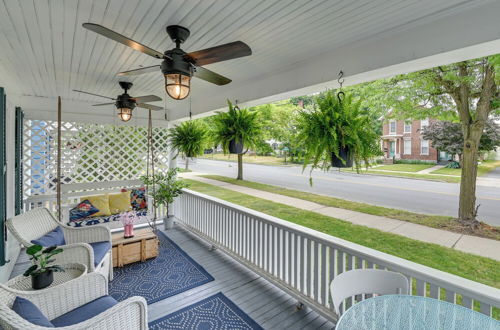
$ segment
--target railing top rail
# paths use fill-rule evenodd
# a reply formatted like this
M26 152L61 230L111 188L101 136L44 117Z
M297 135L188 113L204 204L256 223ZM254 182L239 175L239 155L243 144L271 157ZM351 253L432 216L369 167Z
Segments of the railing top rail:
M320 243L334 247L348 253L362 258L374 263L405 274L405 275L421 279L446 288L462 293L471 298L480 300L491 305L500 306L500 289L496 288L423 265L373 249L333 236L296 224L235 204L201 193L184 188L184 193L195 196L210 202L219 204L238 213L244 213L253 217L265 223L268 223Z

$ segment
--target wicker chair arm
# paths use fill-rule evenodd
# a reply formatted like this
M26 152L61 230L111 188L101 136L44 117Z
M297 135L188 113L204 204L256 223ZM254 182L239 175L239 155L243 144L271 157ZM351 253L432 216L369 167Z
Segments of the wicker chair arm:
M48 318L52 319L107 294L107 281L104 276L94 273L85 276L77 280L67 282L58 286L38 291L21 291L11 292L17 296L21 296L35 303ZM99 314L93 318L71 326L57 328L59 329L68 330L111 329L109 330L138 329L144 330L148 329L147 316L147 303L143 297L132 297ZM18 314L13 311L5 304L0 304L0 325L7 329L22 329L45 330L54 328L47 328L34 325L21 318Z
M76 228L68 226L62 226L63 228L65 238L68 243L90 243L104 241L111 241L111 232L109 228L104 225L94 225L86 227Z
M71 326L58 328L62 330L88 330L86 329L99 330L103 329L110 330L116 330L131 329L146 330L148 329L147 308L147 303L143 297L135 296L136 297L131 297L121 302L91 319L85 321Z
M94 263L94 253L92 248L89 244L85 243L76 243L72 244L68 244L63 246L59 246L63 249L63 252L58 254L54 256L55 264L59 264L78 263L86 265L88 272L94 272L95 268Z
M11 297L11 302L3 306L11 307L15 296L19 296L29 300L37 306L47 318L52 319L57 317L98 298L108 294L108 283L106 277L98 273L90 273L83 276L56 286L40 290L30 291L22 291L2 286L2 292Z

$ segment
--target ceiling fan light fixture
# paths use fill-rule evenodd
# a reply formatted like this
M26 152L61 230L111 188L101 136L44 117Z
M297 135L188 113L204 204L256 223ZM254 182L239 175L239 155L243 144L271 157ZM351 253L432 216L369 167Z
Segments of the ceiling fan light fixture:
M132 117L132 109L124 107L123 108L119 108L118 111L119 112L118 115L120 119L124 122L128 122Z
M189 94L190 90L190 84L191 76L180 73L168 73L164 75L165 79L165 88L168 95L172 98L177 100L181 100L186 98Z

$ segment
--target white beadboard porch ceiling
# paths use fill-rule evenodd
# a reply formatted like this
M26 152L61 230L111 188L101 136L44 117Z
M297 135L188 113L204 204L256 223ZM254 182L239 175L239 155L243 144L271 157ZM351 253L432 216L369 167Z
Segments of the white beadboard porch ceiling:
M111 114L113 109L93 108L90 104L104 102L104 99L70 91L76 89L114 97L120 93L119 79L134 82L130 95L156 94L166 99L161 72L126 78L116 76L116 72L158 64L160 61L82 28L84 22L98 23L162 52L174 46L165 31L166 25L177 24L191 29L191 36L181 47L188 52L238 40L244 41L253 49L253 56L210 65L206 67L234 80L228 86L216 86L195 78L192 82L191 100L194 114L198 114L222 107L227 97L244 101L261 100L287 91L273 86L273 77L294 66L308 65L321 55L340 50L361 41L380 38L445 19L454 15L465 14L482 6L495 6L494 1L433 0L217 0L0 0L0 85L5 85L18 103L25 108L47 110L58 95L74 108L65 110L76 113ZM332 72L315 80L297 78L294 87L306 87L309 81L319 83L332 79L343 66L339 58L331 58L333 65L322 70ZM174 119L186 117L190 100L178 101L167 99L166 104ZM257 92L253 86L260 81L266 87ZM247 85L253 90L246 94L240 91ZM470 46L472 42L468 41L462 46ZM442 45L443 51L451 50ZM401 62L409 58L402 56Z

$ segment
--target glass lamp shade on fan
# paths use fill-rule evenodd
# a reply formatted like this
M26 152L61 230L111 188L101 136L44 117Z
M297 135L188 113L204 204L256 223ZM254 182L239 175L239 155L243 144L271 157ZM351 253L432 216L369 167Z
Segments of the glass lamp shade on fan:
M190 89L190 83L191 77L180 73L173 73L169 74L165 74L165 86L167 94L174 99L181 100L185 98L189 95Z
M132 117L132 109L123 107L124 108L119 108L118 111L119 112L118 114L120 118L123 122L125 122L129 121Z

